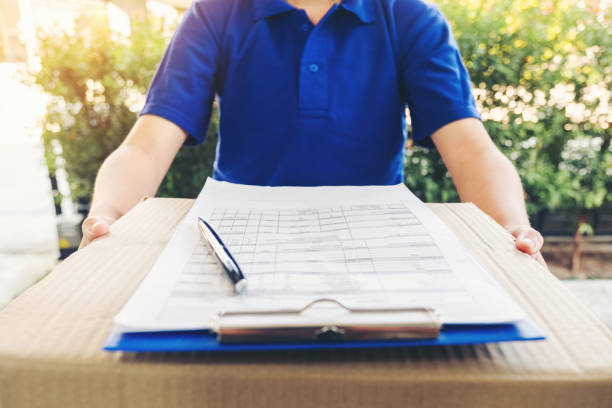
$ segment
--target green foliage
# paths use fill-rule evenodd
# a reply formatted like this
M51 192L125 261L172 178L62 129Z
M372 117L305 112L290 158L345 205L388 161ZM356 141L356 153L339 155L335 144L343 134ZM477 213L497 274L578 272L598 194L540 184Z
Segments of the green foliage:
M426 149L414 146L406 148L405 167L405 184L417 195L423 200L429 202L451 202L458 201L459 197L446 168L442 162L437 150Z
M579 211L596 209L611 203L612 158L610 124L612 113L608 105L609 91L612 87L612 36L608 16L598 15L595 10L578 8L576 1L499 0L437 0L438 4L450 20L475 88L474 92L486 127L496 144L516 165L523 180L529 213L545 209ZM406 182L419 196L429 201L457 200L457 196L438 154L411 146L407 151ZM421 176L422 173L433 176L435 182Z
M178 197L195 198L200 191L207 177L212 177L212 169L216 153L218 125L218 111L215 109L209 125L204 143L197 147L190 147L182 148L177 155L160 188L157 195L163 197Z
M149 19L132 21L132 34L128 39L110 30L105 12L92 12L77 20L74 34L60 33L47 34L40 37L41 68L32 77L52 98L47 110L43 139L50 172L54 171L58 156L63 160L74 200L90 201L95 176L102 162L124 139L133 124L142 105L146 91L172 32L164 20ZM164 196L193 197L198 193L206 177L210 175L216 140L217 121L214 117L208 132L209 140L203 146L182 149L161 185L159 193Z

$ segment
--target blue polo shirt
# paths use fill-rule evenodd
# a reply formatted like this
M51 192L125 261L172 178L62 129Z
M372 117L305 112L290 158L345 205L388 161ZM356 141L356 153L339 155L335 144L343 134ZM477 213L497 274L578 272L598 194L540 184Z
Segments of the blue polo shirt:
M437 8L420 0L344 0L333 6L315 27L303 10L294 8L283 0L201 0L189 8L168 47L152 82L142 114L158 115L175 123L188 134L187 145L203 142L216 94L220 110L219 137L214 173L214 179L245 184L268 185L361 185L402 183L405 137L405 105L410 109L414 142L431 146L430 135L444 125L461 118L478 117L471 91L470 81L448 23Z

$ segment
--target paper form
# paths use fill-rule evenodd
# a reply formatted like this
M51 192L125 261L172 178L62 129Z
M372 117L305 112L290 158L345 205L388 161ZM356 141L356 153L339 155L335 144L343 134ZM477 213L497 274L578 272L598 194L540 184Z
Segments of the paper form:
M209 180L148 275L114 321L123 331L211 328L211 319L222 310L266 310L278 308L299 308L317 298L333 298L350 307L431 307L439 310L443 323L486 323L519 321L526 316L509 296L471 257L448 228L403 185L354 187L264 187L236 185ZM230 250L249 281L246 295L235 295L229 280L201 237L196 224L198 215L209 222Z

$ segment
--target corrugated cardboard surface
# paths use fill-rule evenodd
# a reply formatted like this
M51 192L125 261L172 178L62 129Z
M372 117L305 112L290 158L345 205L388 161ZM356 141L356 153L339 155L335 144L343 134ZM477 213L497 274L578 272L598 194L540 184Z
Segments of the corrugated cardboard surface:
M512 238L473 205L461 204L431 206L453 229L471 252L518 301L547 333L547 341L433 348L246 353L218 355L207 353L113 354L102 351L102 346L112 326L112 319L144 277L193 201L176 199L149 199L113 225L109 236L99 240L67 259L46 278L20 296L0 312L0 407L252 407L522 407L612 407L612 333L544 268L514 249Z

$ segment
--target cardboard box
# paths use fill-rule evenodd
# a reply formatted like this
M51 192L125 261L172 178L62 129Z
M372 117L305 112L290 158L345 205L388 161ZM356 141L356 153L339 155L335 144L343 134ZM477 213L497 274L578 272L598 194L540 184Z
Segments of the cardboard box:
M511 236L471 204L431 205L435 212L450 225L474 256L517 300L547 333L547 341L492 344L488 345L370 350L297 351L225 354L198 353L114 354L102 351L102 346L112 326L112 319L144 277L192 202L179 199L151 199L142 203L112 226L110 235L77 252L55 269L51 274L0 311L0 408L37 407L341 407L612 407L612 333L546 270L529 257L515 250Z

